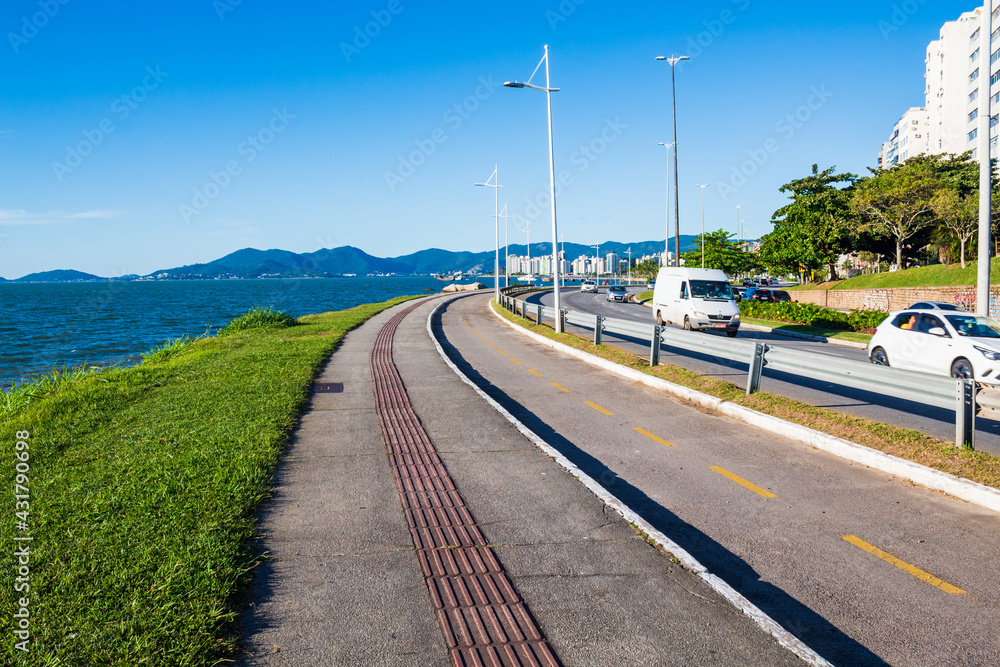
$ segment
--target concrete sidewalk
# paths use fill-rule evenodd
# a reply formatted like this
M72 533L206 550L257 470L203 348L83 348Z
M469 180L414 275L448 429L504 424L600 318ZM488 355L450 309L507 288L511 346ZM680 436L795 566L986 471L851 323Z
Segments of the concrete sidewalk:
M486 537L560 659L566 664L793 665L799 661L697 578L644 541L628 524L537 448L464 383L443 363L426 331L426 317L439 300L432 298L404 319L397 330L392 354L413 406ZM403 514L376 414L368 356L379 328L407 304L381 314L349 334L318 380L344 383L344 393L315 395L274 481L275 492L260 518L261 545L273 558L256 572L251 607L243 619L248 656L244 665L449 664L448 653Z

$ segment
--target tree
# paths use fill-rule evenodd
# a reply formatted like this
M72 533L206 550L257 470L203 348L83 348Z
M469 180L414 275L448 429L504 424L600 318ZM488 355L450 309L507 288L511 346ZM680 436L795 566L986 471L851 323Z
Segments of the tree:
M702 244L704 243L705 268L720 269L730 275L750 270L755 265L755 258L749 253L743 252L736 243L729 240L731 235L724 230L706 233L703 240L701 235L695 237L694 242L697 248L681 255L687 266L702 267Z
M923 160L909 160L889 169L872 170L872 176L857 180L850 203L852 210L866 221L862 228L877 235L890 237L896 242L896 267L903 268L903 242L911 238L934 221L930 202L940 187L940 182L931 164Z
M637 263L632 270L633 274L640 277L644 277L648 279L655 279L660 267L659 263L652 259L648 259Z
M828 267L832 279L836 279L836 263L841 254L850 249L853 215L850 205L850 186L857 177L851 173L835 174L835 166L819 172L818 165L814 164L810 175L783 185L779 190L790 195L791 203L776 211L772 218L774 231L762 238L760 257L762 263L773 271L782 274ZM837 187L845 183L847 188Z
M966 244L973 234L978 230L979 202L978 192L962 196L957 190L949 188L943 188L935 194L930 203L931 208L944 226L955 238L959 242L961 267L966 269Z

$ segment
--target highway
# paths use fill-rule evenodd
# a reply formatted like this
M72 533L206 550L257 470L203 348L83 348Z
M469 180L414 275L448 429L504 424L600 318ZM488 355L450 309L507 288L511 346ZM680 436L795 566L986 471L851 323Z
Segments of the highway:
M906 428L912 428L949 442L954 442L954 412L911 402L778 372L764 368L761 390L795 399L808 404ZM607 302L603 286L599 294L581 293L578 287L571 286L562 291L563 308L651 324L654 318L650 309L638 304ZM726 380L740 386L745 386L747 365L664 346L661 350L661 363L682 367L700 374ZM817 342L800 340L774 334L741 329L737 338L762 342L769 345L792 348L859 361L868 361L864 350ZM990 419L976 419L976 449L1000 457L1000 422ZM630 352L648 357L650 343L606 333L603 342ZM550 291L527 295L528 302L553 306L553 295ZM592 332L567 326L567 331L592 338ZM703 335L722 336L726 334L707 332ZM632 288L631 293L642 291Z
M435 328L446 352L475 383L550 444L821 655L837 665L997 665L1000 659L997 636L1000 628L1000 516L932 492L684 403L672 396L623 379L536 343L499 321L488 309L488 295L457 298L444 309ZM554 505L549 509L556 517L567 510ZM575 309L582 297L571 297Z

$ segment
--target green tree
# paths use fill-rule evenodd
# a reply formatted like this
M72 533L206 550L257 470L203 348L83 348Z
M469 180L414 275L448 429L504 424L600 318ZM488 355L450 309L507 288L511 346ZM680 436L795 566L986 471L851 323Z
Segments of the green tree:
M771 270L780 274L797 272L803 269L811 271L828 267L832 279L836 279L836 263L841 254L850 249L853 215L850 205L850 188L857 176L849 173L837 174L834 166L819 173L818 165L814 164L810 176L784 184L779 190L790 195L791 203L776 211L772 218L774 230L762 238L760 261Z
M897 267L903 268L903 242L914 236L935 221L930 202L941 187L941 180L930 161L912 159L888 169L872 170L872 175L856 182L850 203L852 210L865 221L862 230L893 239L895 243Z
M650 279L655 279L660 267L659 263L651 259L647 259L634 265L632 269L633 275Z
M703 240L701 235L694 238L695 249L689 252L680 254L687 267L702 267L702 245L704 245L704 267L722 270L731 276L742 272L751 270L755 264L755 258L749 253L743 252L736 243L730 240L731 234L721 229L717 231L706 233Z
M930 204L931 208L940 221L942 226L959 243L961 267L966 269L966 243L978 229L979 215L979 201L978 192L966 195L960 195L958 190L946 187L942 187L931 200Z

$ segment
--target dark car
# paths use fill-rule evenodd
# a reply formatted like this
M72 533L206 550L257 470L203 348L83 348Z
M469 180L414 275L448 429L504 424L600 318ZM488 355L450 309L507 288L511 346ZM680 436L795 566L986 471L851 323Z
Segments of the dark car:
M748 290L747 298L754 301L769 302L776 302L775 296L771 290L767 289L758 288L753 290Z
M736 301L739 302L745 298L746 288L740 287L732 287L731 290Z
M790 295L787 291L781 290L771 290L772 293L776 302L791 302L792 300Z
M755 287L756 283L752 280L749 278L744 278L742 282L742 286L747 287Z

